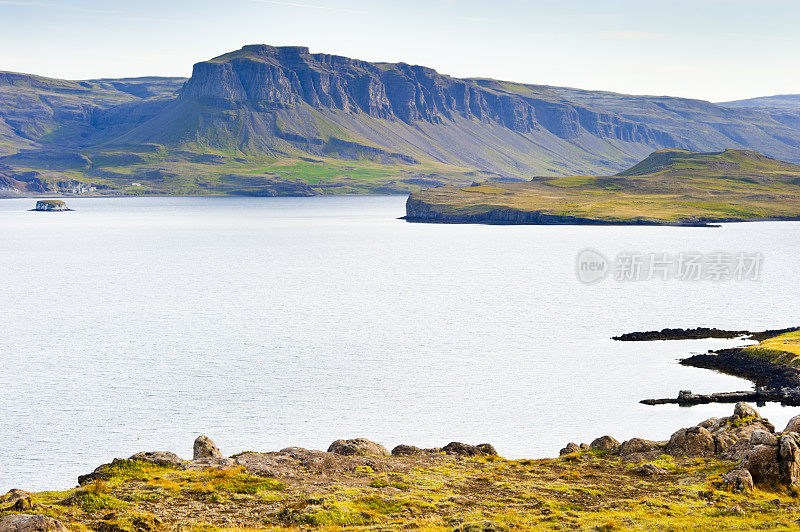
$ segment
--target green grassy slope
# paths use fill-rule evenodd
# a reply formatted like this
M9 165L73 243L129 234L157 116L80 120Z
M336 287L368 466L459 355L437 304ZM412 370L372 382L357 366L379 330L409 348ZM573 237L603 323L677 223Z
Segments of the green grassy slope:
M656 152L634 167L615 176L577 176L558 178L537 178L527 183L511 183L489 182L466 187L439 187L413 194L408 201L408 218L433 221L459 221L537 223L536 214L565 219L537 220L542 223L576 222L591 223L660 223L687 224L708 222L774 218L779 219L800 218L800 166L776 160L753 151L733 150L711 153L699 153L682 150L664 150Z

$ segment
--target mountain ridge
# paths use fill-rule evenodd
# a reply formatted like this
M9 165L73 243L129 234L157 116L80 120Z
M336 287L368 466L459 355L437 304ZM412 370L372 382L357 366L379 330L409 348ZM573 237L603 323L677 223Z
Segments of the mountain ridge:
M735 148L755 149L782 159L800 161L800 112L727 108L705 101L668 97L636 96L479 78L454 78L427 67L402 63L376 63L316 52L302 46L248 45L194 65L190 79L150 77L72 81L0 72L0 174L7 184L2 194L65 193L94 188L93 193L126 194L232 194L397 193L412 192L427 184L465 184L478 179L525 180L538 175L611 174L624 170L658 149L673 148L707 151Z

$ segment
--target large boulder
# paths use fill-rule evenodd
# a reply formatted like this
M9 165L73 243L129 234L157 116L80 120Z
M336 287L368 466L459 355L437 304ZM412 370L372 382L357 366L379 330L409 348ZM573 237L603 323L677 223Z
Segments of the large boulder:
M734 411L734 417L739 419L750 418L761 419L760 414L752 407L746 403L740 402L736 403Z
M621 444L614 438L610 436L606 435L601 437L597 438L591 442L589 446L591 450L600 451L615 451Z
M749 471L755 484L766 486L776 486L780 484L780 469L778 463L778 447L769 445L757 445L749 449L746 453L742 464L743 468Z
M384 446L363 438L355 438L357 439L339 440L334 441L328 448L328 452L341 455L350 456L364 455L389 456L390 454Z
M671 436L670 440L665 449L668 454L679 457L707 457L715 455L715 444L714 439L709 430L702 427L694 426L696 427L682 428L677 431Z
M412 456L425 454L424 450L416 446L400 444L393 448L391 452L392 456Z
M752 491L754 488L754 482L751 473L746 469L735 469L723 475L722 480L723 487L729 491L742 492Z
M750 446L761 445L777 445L778 441L775 435L762 429L756 429L751 432L750 437Z
M149 452L142 452L132 455L128 460L133 460L142 461L159 465L179 467L183 465L184 461L174 453L167 451L153 451Z
M800 414L791 418L783 432L787 433L791 432L800 433Z
M559 456L563 456L569 454L570 454L582 451L579 445L573 442L569 442L566 446L559 451Z
M443 452L449 455L466 456L479 456L484 453L477 446L466 444L459 442L451 442L442 448L442 452Z
M193 449L193 460L212 458L224 458L220 450L208 436L202 435L194 440Z
M763 443L775 444L771 437L775 430L774 426L767 420L761 417L757 411L745 403L738 403L734 410L734 415L721 418L709 424L710 420L702 423L711 433L714 439L715 447L715 454L719 454L724 458L734 460L741 460L751 446ZM754 433L756 433L755 440L751 443Z
M0 498L0 510L8 510L20 512L30 510L33 508L32 495L25 491L17 489L13 489Z
M636 472L642 475L647 476L663 475L668 474L667 470L650 463L647 463L642 465L635 469L635 473Z
M719 418L715 417L712 417L702 422L697 425L698 426L708 429L719 421Z
M660 445L656 442L639 438L633 438L622 443L617 450L617 453L622 457L634 454L646 453L650 453L661 449Z
M0 518L0 532L56 532L67 531L67 529L61 522L43 515L14 514Z
M800 485L800 434L792 432L781 436L778 445L780 480L783 485L792 486Z
M488 456L498 456L496 449L491 444L487 443L482 443L477 445L477 448L481 451L483 455Z

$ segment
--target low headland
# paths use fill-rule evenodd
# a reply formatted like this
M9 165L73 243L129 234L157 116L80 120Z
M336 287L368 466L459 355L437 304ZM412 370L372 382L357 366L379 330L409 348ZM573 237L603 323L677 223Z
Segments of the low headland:
M243 452L226 458L207 436L196 438L192 460L184 460L170 451L144 452L105 464L79 478L78 488L37 493L13 490L0 498L0 532L75 530L122 531L365 530L470 531L545 530L662 530L667 521L673 530L795 529L800 505L800 416L795 416L781 432L749 405L739 402L730 417L712 418L674 432L667 441L636 438L621 442L606 434L587 444L568 443L555 459L511 460L499 456L492 445L455 443L429 450L401 444L391 451L367 439L337 440L324 452L292 447L275 452Z
M704 226L726 222L800 219L800 166L771 158L753 151L737 150L709 153L699 153L676 149L668 149L656 152L630 169L613 176L539 177L527 182L486 181L473 183L469 188L447 185L412 193L407 201L405 220L412 222L550 225L559 224L592 225L649 225Z
M619 341L659 341L716 338L740 338L744 340L756 340L758 344L734 348L718 350L692 356L679 361L682 365L713 370L750 380L754 385L754 390L706 394L695 394L688 390L681 390L676 398L646 399L640 402L648 405L671 404L690 405L712 403L731 403L743 401L760 402L778 402L785 405L800 406L800 326L786 329L756 332L744 331L730 331L713 328L675 329L666 329L655 331L628 333L612 338Z

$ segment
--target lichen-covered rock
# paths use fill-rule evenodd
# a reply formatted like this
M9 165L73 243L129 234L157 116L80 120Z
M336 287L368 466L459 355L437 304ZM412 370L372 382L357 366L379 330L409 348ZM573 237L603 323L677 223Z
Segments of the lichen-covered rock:
M207 458L199 458L185 464L183 467L188 470L195 471L201 471L209 469L229 469L237 466L237 464L235 459L223 457L215 457L213 458L209 457Z
M606 435L600 437L593 440L589 446L591 450L604 451L613 451L617 449L621 444L614 438L610 436Z
M746 469L735 469L723 475L722 480L723 487L729 491L742 492L752 491L754 488L754 482L751 473Z
M477 448L481 451L483 455L488 456L497 456L498 454L495 448L491 444L487 443L482 443L477 445Z
M751 433L750 438L750 446L761 445L777 445L778 443L776 436L762 429L756 429Z
M415 446L402 444L393 448L391 452L392 456L410 456L421 455L426 452L422 449Z
M780 480L783 485L790 486L795 486L800 485L800 434L792 432L781 436L778 445Z
M364 455L387 456L391 455L384 446L363 438L355 438L357 439L339 440L335 440L329 447L327 452L347 456Z
M708 429L720 420L716 417L712 417L702 422L697 425L698 426Z
M758 445L749 449L746 453L742 464L743 468L749 471L755 484L770 486L774 486L780 484L780 469L778 463L778 446Z
M30 510L33 506L31 494L25 491L17 489L12 489L2 497L0 497L0 510L9 510L19 512Z
M0 532L56 532L67 531L67 529L61 522L43 515L14 514L0 518Z
M109 469L120 461L124 460L116 458L110 463L102 464L90 473L78 476L78 484L82 486L87 483L99 480L105 480L110 476Z
M671 436L670 440L665 449L667 453L673 456L684 457L706 457L713 456L715 452L715 442L710 432L706 428L696 426L695 427L683 428L677 431Z
M736 403L734 411L734 417L739 418L752 418L761 419L760 414L752 407L746 403L740 402Z
M559 451L559 456L563 456L569 454L570 454L582 451L579 445L573 442L569 442L566 446Z
M665 469L650 463L647 463L642 465L635 469L635 473L636 472L645 476L663 475L669 472Z
M715 447L715 453L720 454L724 453L731 449L736 445L738 440L734 437L729 434L723 432L721 433L713 434L714 443ZM746 446L742 448L746 451Z
M451 442L442 448L442 452L450 455L467 456L479 456L483 454L481 450L477 446L466 444L459 442Z
M174 453L167 451L153 451L149 452L141 452L133 455L128 459L153 463L158 465L173 466L177 467L183 465L184 461Z
M791 432L800 433L800 414L791 418L783 432L787 433Z
M648 453L661 450L661 449L658 443L640 438L633 438L622 443L617 450L617 453L621 456L625 456L642 453Z
M194 440L193 449L193 460L209 458L223 458L222 453L212 440L208 436L202 435Z

